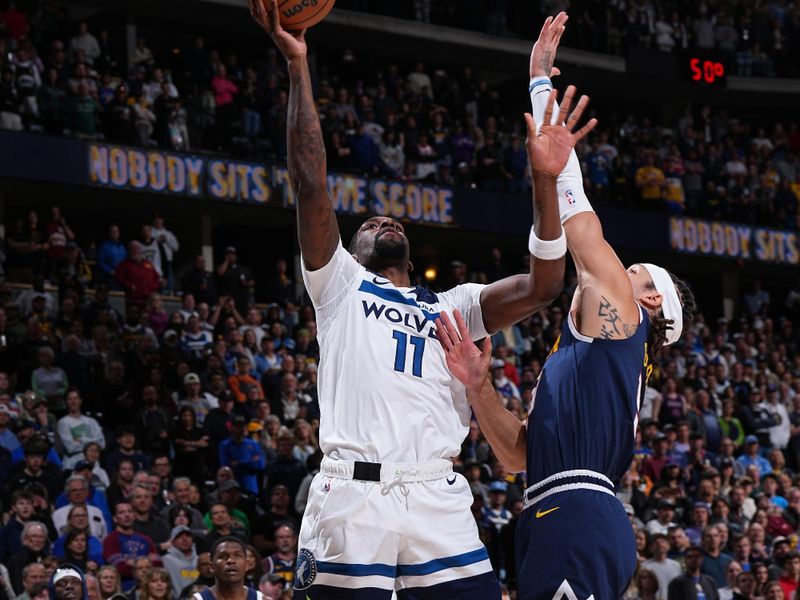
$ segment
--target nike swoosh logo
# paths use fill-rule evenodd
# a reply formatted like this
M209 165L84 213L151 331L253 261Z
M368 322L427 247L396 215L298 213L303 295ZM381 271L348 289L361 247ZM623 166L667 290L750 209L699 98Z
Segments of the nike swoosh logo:
M385 285L391 282L388 279L376 276L372 280L374 284L379 285Z
M538 519L543 517L559 509L561 507L555 507L544 511L538 510L537 511L535 516L537 520Z
M447 479L447 483L450 485L453 485L455 482L457 478L455 474L454 473L452 481L449 479Z

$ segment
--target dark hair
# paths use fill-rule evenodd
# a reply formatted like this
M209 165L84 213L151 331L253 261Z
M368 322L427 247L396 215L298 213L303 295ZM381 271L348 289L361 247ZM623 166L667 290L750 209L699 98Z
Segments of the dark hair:
M65 538L64 547L66 552L69 552L70 557L77 558L81 558L88 557L89 549L89 535L86 530L75 529L70 527L67 531ZM74 554L69 549L69 545L78 535L83 535L86 539L86 549L84 552L84 557L79 557Z
M213 560L219 547L223 544L228 543L232 543L237 545L241 548L243 553L246 553L247 549L247 545L243 541L236 537L232 536L223 536L213 544L211 548L210 553L212 560Z
M658 315L650 317L650 325L647 342L648 352L650 362L654 362L658 354L663 347L667 339L666 334L667 330L672 328L673 320L664 318L663 313ZM694 295L687 283L677 277L673 274L669 273L678 293L679 298L682 304L683 330L684 332L690 328L694 321L694 315L697 309Z
M34 496L29 490L25 489L18 489L13 492L11 500L11 504L12 506L20 500L27 500L30 502L34 502Z
M176 504L172 506L168 512L168 522L171 528L175 526L175 520L178 516L180 512L184 512L189 518L191 523L191 514L190 510L188 506L183 504Z

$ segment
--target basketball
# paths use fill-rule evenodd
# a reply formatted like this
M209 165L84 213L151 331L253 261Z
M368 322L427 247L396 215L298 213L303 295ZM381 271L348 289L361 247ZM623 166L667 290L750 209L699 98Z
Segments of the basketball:
M333 7L335 0L279 0L278 5L281 25L285 28L291 30L298 30L305 29L317 24L325 18Z

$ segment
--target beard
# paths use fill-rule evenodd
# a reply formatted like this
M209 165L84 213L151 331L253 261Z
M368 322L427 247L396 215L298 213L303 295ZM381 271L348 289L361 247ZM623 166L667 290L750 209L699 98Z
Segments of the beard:
M405 259L406 255L406 248L403 239L399 237L388 237L384 234L377 237L374 243L374 256L379 259L392 261Z

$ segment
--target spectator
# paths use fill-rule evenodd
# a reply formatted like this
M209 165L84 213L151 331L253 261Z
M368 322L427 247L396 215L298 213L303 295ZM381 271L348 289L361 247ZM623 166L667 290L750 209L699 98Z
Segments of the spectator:
M789 552L783 559L782 564L784 571L778 581L785 597L791 598L795 593L800 581L800 555L796 552Z
M719 600L720 597L715 580L701 572L704 559L703 551L694 545L686 551L685 558L685 573L674 578L669 585L668 600L676 600L686 598L700 598L704 596L707 600Z
M135 518L133 522L133 530L154 542L157 549L164 550L169 548L170 530L166 521L159 516L153 505L153 497L149 485L140 484L134 486L131 496L131 504Z
M68 503L52 512L53 525L60 536L66 531L70 511L77 506L86 507L89 519L89 528L91 535L101 540L105 539L108 529L105 518L101 509L89 503L90 490L89 485L85 478L80 475L72 475L68 478L65 488Z
M34 392L46 398L50 407L55 411L62 411L64 407L64 395L69 387L65 372L60 368L53 365L55 354L49 346L42 346L37 352L39 367L32 372L31 386Z
M116 286L116 281L114 277L116 267L127 257L127 252L124 245L120 240L120 231L118 225L111 225L109 228L109 238L100 244L98 251L98 256L97 261L103 281L112 287Z
M17 600L33 600L41 594L42 586L47 590L47 572L43 564L34 562L27 565L23 568L22 575L22 586L23 592L15 598Z
M231 467L237 480L243 488L254 494L259 493L258 478L266 466L264 451L256 441L245 437L246 418L236 413L231 420L231 437L220 444L219 451L219 465Z
M668 558L669 544L666 534L657 533L652 536L650 543L651 557L641 563L642 568L646 569L654 573L658 582L659 598L667 598L666 590L668 590L671 582L681 575L681 568L679 563L672 559Z
M87 62L91 65L100 56L101 52L99 44L97 40L89 31L88 25L84 20L78 24L78 34L72 38L69 43L69 47L70 57L75 61L76 54L80 51Z
M161 565L161 560L152 540L146 536L138 533L132 528L136 519L133 507L129 502L123 501L116 504L114 511L114 518L115 528L103 541L103 556L105 563L116 567L121 576L123 589L130 589L133 584L133 573L134 561L141 557L147 558L154 564Z
M297 557L297 535L290 525L280 525L275 529L276 551L265 559L265 570L269 573L274 573L279 575L284 579L286 588L290 589L294 581L296 561Z
M737 459L737 463L741 466L742 471L746 472L750 466L754 466L760 475L768 474L772 472L772 468L768 461L760 455L758 438L754 435L748 435L745 439L744 447L746 451Z
M165 568L169 572L175 598L180 598L181 590L195 580L200 575L197 565L197 555L191 530L185 526L175 526L170 535L171 544L163 559Z
M222 296L231 296L238 310L244 311L250 303L251 294L255 283L249 269L237 262L237 252L235 247L229 245L225 250L224 260L216 269L219 293Z
M81 410L83 401L79 392L75 388L67 390L66 399L67 414L58 421L57 432L65 453L63 465L64 469L71 469L79 462L83 460L83 454L86 444L97 443L101 448L105 448L105 438L98 422L93 418L82 414Z
M144 259L142 252L142 247L139 242L133 241L128 244L128 257L118 264L115 275L117 281L125 291L126 305L142 307L149 295L158 290L161 283L158 273L152 264Z
M25 524L33 518L33 495L24 489L16 489L11 496L11 504L10 519L0 530L0 563L7 563L9 558L23 551L22 541L21 537Z
M184 295L191 294L196 302L211 305L215 304L216 300L216 290L214 280L211 274L206 269L205 258L201 255L197 255L194 261L193 268L184 275L181 281L181 286L184 292Z
M25 524L21 535L22 551L12 556L8 562L8 568L12 589L23 590L23 572L28 565L36 563L41 564L49 554L50 546L47 528L43 523L36 521L30 521Z
M163 256L162 267L162 275L167 281L166 286L169 291L174 290L174 279L173 266L174 254L179 250L180 246L175 234L169 230L165 228L164 218L161 214L157 213L154 217L151 232L156 241Z
M715 582L716 587L720 588L725 586L726 582L725 575L726 569L732 560L731 556L722 551L722 541L719 527L715 525L710 525L703 533L702 546L703 558L701 570L703 574L710 576Z

